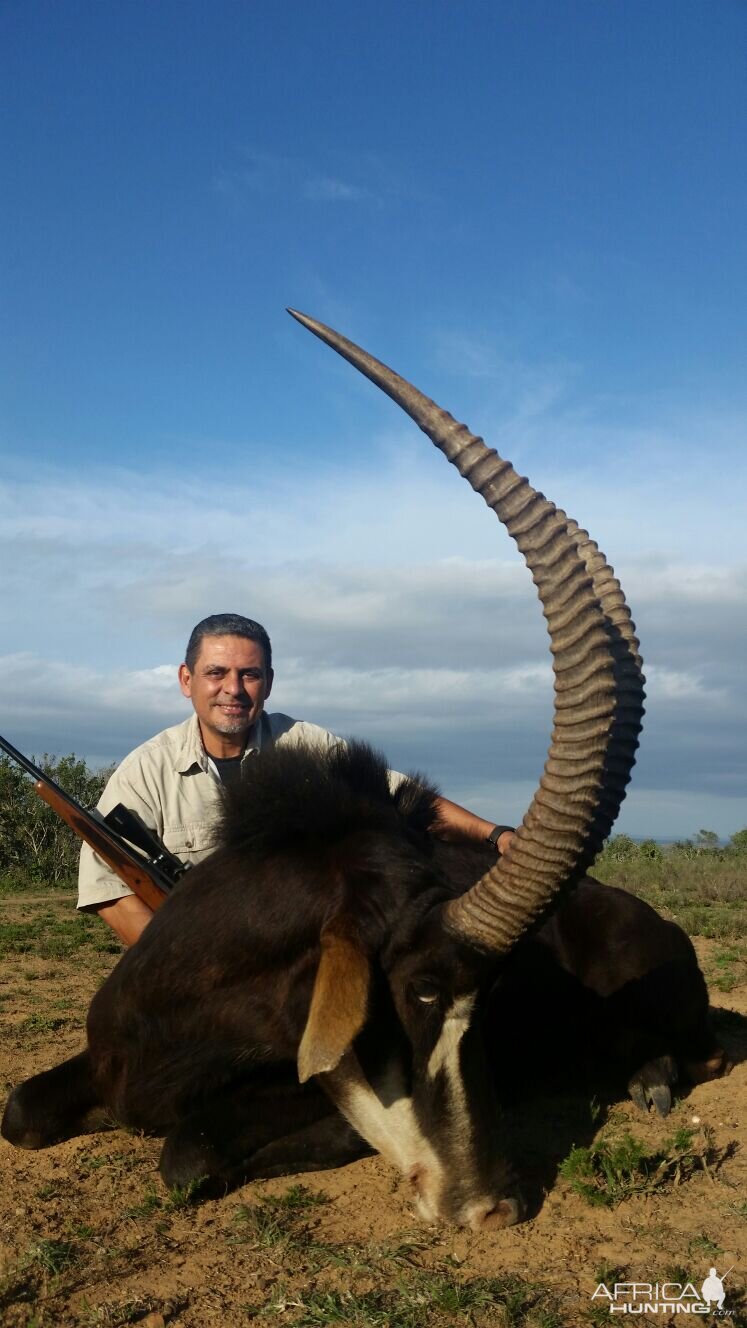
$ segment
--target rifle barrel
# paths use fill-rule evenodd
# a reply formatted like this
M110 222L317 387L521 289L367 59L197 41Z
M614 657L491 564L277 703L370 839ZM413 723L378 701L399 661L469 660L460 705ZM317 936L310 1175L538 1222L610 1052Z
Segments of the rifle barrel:
M96 851L130 888L154 910L160 906L180 873L174 867L173 874L169 873L171 855L164 847L159 861L152 861L130 846L123 837L96 812L88 812L52 778L46 774L5 739L0 736L0 748L34 779L36 793L84 840ZM182 867L177 858L172 861Z
M68 796L65 792L51 777L47 775L9 742L0 735L0 747L29 774L36 780L44 780L64 797Z

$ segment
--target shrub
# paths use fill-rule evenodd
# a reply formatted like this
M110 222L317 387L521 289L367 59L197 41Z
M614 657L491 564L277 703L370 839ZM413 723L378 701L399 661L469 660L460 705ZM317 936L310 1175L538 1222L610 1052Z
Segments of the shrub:
M663 862L664 854L662 847L653 839L647 839L642 841L638 847L638 853L641 858L651 861Z
M733 852L740 855L747 855L747 826L732 835L729 841L729 849Z
M622 834L611 837L605 846L603 851L606 857L614 861L628 861L638 856L638 846L630 836Z
M695 844L699 849L710 851L718 849L720 843L718 834L711 830L701 828L695 838Z
M80 839L35 792L30 778L9 758L0 755L0 881L18 888L32 884L69 885L76 879ZM78 802L87 808L95 805L111 772L107 770L92 772L84 761L72 754L58 758L46 755L35 763Z
M591 1205L612 1207L638 1193L649 1193L658 1189L676 1186L701 1170L711 1177L711 1169L716 1168L730 1155L732 1144L717 1148L712 1130L706 1126L696 1139L696 1131L680 1127L673 1136L652 1149L628 1132L616 1140L602 1136L589 1147L574 1147L559 1168L561 1176L569 1182L572 1189Z

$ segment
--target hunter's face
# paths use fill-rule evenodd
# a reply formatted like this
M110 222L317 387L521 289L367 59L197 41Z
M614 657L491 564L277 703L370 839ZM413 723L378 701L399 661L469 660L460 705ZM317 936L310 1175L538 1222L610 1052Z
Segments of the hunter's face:
M193 671L183 663L178 671L182 693L191 700L199 720L204 744L209 753L219 756L228 754L227 749L242 748L248 733L261 715L265 701L271 690L273 675L266 667L263 648L256 642L231 635L203 637Z

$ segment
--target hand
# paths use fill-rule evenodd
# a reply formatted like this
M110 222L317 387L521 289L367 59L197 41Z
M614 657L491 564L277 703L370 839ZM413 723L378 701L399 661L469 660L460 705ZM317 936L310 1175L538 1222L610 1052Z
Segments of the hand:
M512 842L515 836L515 831L506 830L499 836L495 847L499 855L505 854Z

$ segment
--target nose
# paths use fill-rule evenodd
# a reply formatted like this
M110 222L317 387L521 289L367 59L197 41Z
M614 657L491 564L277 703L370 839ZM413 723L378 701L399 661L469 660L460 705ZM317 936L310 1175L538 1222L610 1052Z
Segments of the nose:
M519 1222L522 1218L524 1211L524 1206L520 1199L512 1197L495 1201L488 1199L471 1204L468 1209L462 1216L462 1224L468 1226L474 1231L482 1231L488 1229L499 1229L511 1226Z
M465 1203L454 1208L444 1209L432 1187L432 1179L427 1168L418 1164L409 1169L408 1178L413 1190L417 1209L422 1220L430 1223L440 1220L447 1220L476 1231L509 1227L523 1220L527 1208L521 1194L497 1200L488 1196Z
M244 694L243 682L237 669L225 675L223 681L223 691L228 695L236 698Z

